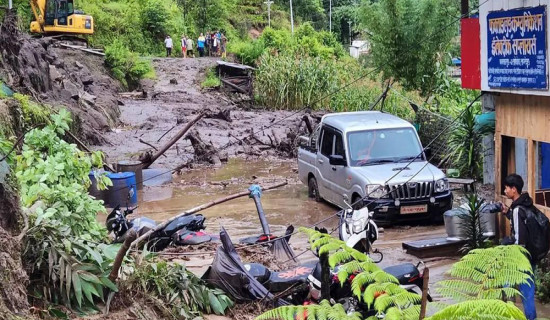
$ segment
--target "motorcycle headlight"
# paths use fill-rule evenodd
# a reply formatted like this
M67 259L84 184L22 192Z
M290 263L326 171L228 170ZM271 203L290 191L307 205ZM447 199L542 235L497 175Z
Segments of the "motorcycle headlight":
M353 232L357 234L358 233L362 232L365 228L365 226L366 218L360 218L362 219L355 220L353 223Z
M442 178L444 179L437 180L435 184L435 192L438 193L440 193L449 190L449 183L447 179L446 178Z
M378 184L374 185L367 185L367 196L370 198L377 198L375 199L383 198L387 197L386 191L382 185L376 185Z

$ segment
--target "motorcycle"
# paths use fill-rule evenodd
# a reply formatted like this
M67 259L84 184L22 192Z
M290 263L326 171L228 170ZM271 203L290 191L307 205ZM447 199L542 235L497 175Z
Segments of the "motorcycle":
M346 243L347 246L355 249L368 255L377 263L383 261L383 254L377 249L372 249L372 244L378 239L379 235L378 227L372 218L372 212L369 212L367 207L357 210L355 210L351 207L340 214L339 231L339 238Z
M180 217L170 222L167 226L152 233L148 239L147 244L147 248L152 251L162 251L171 244L180 245L194 245L215 240L217 238L201 231L204 227L205 217L199 213ZM127 216L133 213L137 207L131 208L127 208L123 212L118 204L108 216L106 222L107 231L114 233L115 237L114 243L124 242L129 230L133 230L140 236L153 229L158 225L155 221L147 217L139 217L132 219L128 219Z

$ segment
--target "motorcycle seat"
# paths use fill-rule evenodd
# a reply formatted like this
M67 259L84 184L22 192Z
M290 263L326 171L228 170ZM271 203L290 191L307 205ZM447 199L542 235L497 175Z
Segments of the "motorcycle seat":
M258 281L263 284L265 282L270 278L271 272L268 268L261 264L255 263L246 263L248 264L244 264L244 266L249 273Z
M282 292L286 290L297 283L306 283L308 277L313 271L315 263L312 264L307 264L296 267L289 270L282 271L278 272L272 272L268 280L263 284L269 291L273 293Z
M412 279L418 277L420 273L418 269L414 264L410 263L401 264L384 268L384 271L395 276L399 280L400 284L407 284L411 278Z

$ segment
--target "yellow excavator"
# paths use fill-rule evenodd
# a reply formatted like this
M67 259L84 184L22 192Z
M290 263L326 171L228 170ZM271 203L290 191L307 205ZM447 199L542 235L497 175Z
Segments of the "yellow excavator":
M78 34L86 35L94 33L94 22L92 16L81 14L75 11L73 0L30 0L32 10L36 20L31 22L30 29L31 33L38 33L51 35Z

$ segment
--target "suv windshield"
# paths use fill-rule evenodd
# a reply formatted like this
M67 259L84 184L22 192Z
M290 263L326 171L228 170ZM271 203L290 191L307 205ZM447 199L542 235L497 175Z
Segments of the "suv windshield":
M348 133L348 142L351 166L359 166L384 163L406 161L410 161L416 157L421 153L422 149L415 132L412 128L393 128L391 129L383 129L352 132ZM423 160L422 155L416 159Z

